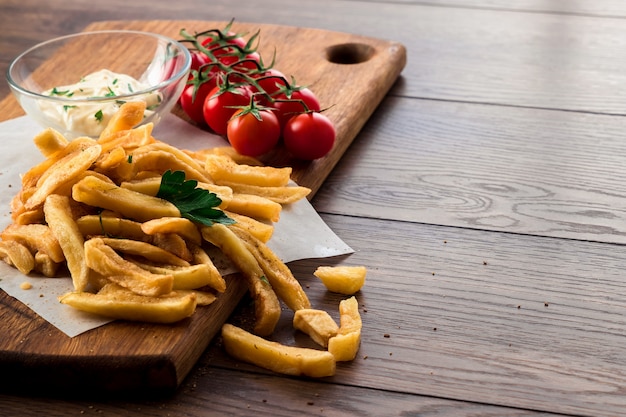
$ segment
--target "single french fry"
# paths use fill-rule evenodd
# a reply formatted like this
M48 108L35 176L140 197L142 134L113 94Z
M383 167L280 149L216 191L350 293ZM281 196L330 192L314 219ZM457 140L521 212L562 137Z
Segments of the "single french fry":
M367 271L366 267L362 266L351 266L341 265L339 266L320 266L314 271L314 275L320 279L326 288L330 291L346 295L351 295L359 291L365 283Z
M154 219L143 223L141 227L143 232L149 235L154 235L160 233L176 233L196 244L201 244L202 238L198 226L188 219L180 217L161 217L163 218Z
M155 246L167 251L184 260L189 262L193 259L193 255L189 249L188 245L193 243L187 241L178 234L170 233L158 233L151 236L151 243Z
M143 241L147 241L151 238L144 233L141 227L142 223L119 217L108 216L100 214L101 215L86 215L81 217L76 220L77 225L83 236L102 236L122 238Z
M277 168L269 166L260 166L242 165L238 164L230 157L212 154L206 156L205 168L215 183L220 184L224 181L261 186L286 186L289 182L292 171L292 167Z
M244 215L224 210L228 217L236 221L230 226L243 229L261 241L267 243L273 235L274 229L274 225L270 223L269 224Z
M280 204L289 204L294 203L304 198L311 193L311 189L306 187L294 185L277 187L273 186L262 186L238 183L229 181L220 181L221 185L230 187L235 194L248 194L260 196Z
M84 291L88 283L88 268L85 262L84 251L84 241L83 236L73 218L69 199L68 197L52 194L47 197L44 203L44 207L45 219L52 233L56 238L63 252L72 280L75 291Z
M336 336L338 331L339 327L329 313L323 310L313 309L301 309L294 312L293 324L295 329L297 329L309 335L313 341L322 346L327 347L330 338Z
M30 273L35 267L35 260L33 255L29 249L24 245L16 241L0 241L0 256L7 264L12 265L22 273L26 275Z
M279 300L266 278L263 270L255 258L236 234L227 227L221 224L216 224L200 228L203 238L221 249L224 253L242 273L247 279L250 293L255 303L255 316L256 320L254 332L259 335L268 335L272 333L280 317L281 311Z
M297 376L302 375L314 378L332 376L336 371L336 362L334 357L330 352L315 349L289 346L285 345L259 337L231 324L223 324L221 334L225 350L232 357L278 373Z
M72 197L77 201L93 206L112 210L120 213L128 218L140 221L145 221L162 217L180 217L180 213L176 206L166 200L150 196L122 188L116 185L112 185L93 176L88 176L76 183L73 188Z
M272 222L278 222L280 218L280 214L282 210L282 206L280 204L260 196L249 194L240 194L234 193L227 207L228 211L234 212L239 214L258 219L268 220Z
M231 228L235 235L239 237L250 253L254 256L279 299L283 300L288 307L294 311L310 308L310 302L305 292L286 264L281 261L271 249L262 242L243 230L235 228Z
M49 255L42 252L36 252L34 258L35 263L34 270L42 274L47 277L56 277L58 273L61 263L57 263L52 260Z
M52 128L46 128L34 137L34 142L37 147L43 156L48 157L61 150L65 148L70 142L59 132Z
M133 321L160 323L175 323L192 315L196 309L197 301L197 295L191 292L158 297L142 296L120 288L113 291L107 291L108 284L99 293L79 292L71 292L59 297L60 302L80 310L112 318Z
M104 130L100 134L99 138L102 139L116 132L129 130L139 124L143 119L146 106L145 102L139 101L125 102L116 113L112 116Z
M114 249L104 243L103 239L99 238L93 238L86 241L84 245L87 266L115 283L122 286L139 295L154 296L158 296L170 293L173 288L173 275L153 274L124 259L116 253Z

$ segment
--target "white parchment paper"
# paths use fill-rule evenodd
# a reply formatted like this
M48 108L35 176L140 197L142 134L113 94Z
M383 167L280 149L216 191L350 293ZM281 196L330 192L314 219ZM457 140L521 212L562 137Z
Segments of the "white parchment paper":
M72 283L70 277L58 278L46 278L36 275L26 276L0 261L0 288L26 305L42 317L67 335L73 337L111 321L108 319L81 312L58 302L58 296L72 290ZM273 237L268 244L284 262L304 259L329 257L352 253L352 249L341 240L322 220L306 199L283 208L280 220L275 226ZM0 141L2 148L0 155L0 215L0 231L11 223L10 212L10 201L21 188L20 175L43 159L31 139L42 130L30 117L25 116L0 123ZM197 128L173 115L168 115L156 127L153 134L156 138L181 148L194 150L227 144L224 139ZM33 287L27 290L21 288L21 284L29 282Z

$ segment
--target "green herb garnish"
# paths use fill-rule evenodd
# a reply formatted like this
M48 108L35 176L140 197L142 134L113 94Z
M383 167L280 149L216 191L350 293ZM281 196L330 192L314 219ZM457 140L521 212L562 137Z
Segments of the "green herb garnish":
M66 110L66 112L70 109L78 107L75 105L64 105L63 108L65 112Z
M180 212L181 216L197 223L208 226L218 223L227 225L235 222L222 211L215 208L221 204L222 200L215 194L207 190L201 188L197 188L197 180L185 180L185 173L182 171L173 171L168 170L163 174L157 196L170 202L176 206Z
M101 122L103 118L103 113L101 109L94 114L95 119L99 122Z
M50 95L63 96L68 95L70 92L70 90L58 90L57 87L55 87L51 90Z
M105 95L104 97L115 97L116 95L116 93L110 88L112 87L107 87L108 91Z

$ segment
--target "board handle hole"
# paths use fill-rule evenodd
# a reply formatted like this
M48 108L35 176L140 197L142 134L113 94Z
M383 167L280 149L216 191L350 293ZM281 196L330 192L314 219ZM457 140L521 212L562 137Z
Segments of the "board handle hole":
M338 64L356 64L368 61L375 53L375 49L370 45L359 43L347 43L332 46L327 48L326 52L328 61Z

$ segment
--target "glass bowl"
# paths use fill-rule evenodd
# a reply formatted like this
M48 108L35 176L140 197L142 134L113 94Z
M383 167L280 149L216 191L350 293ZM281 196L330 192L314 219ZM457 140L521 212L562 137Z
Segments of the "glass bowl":
M170 111L176 103L186 84L191 62L190 54L187 48L173 39L154 33L124 30L108 30L74 34L46 41L27 50L12 61L6 75L9 86L25 112L44 128L52 127L70 139L82 136L98 137L110 118L124 102L141 100L146 102L146 110L142 124L150 122L157 124L163 115Z

